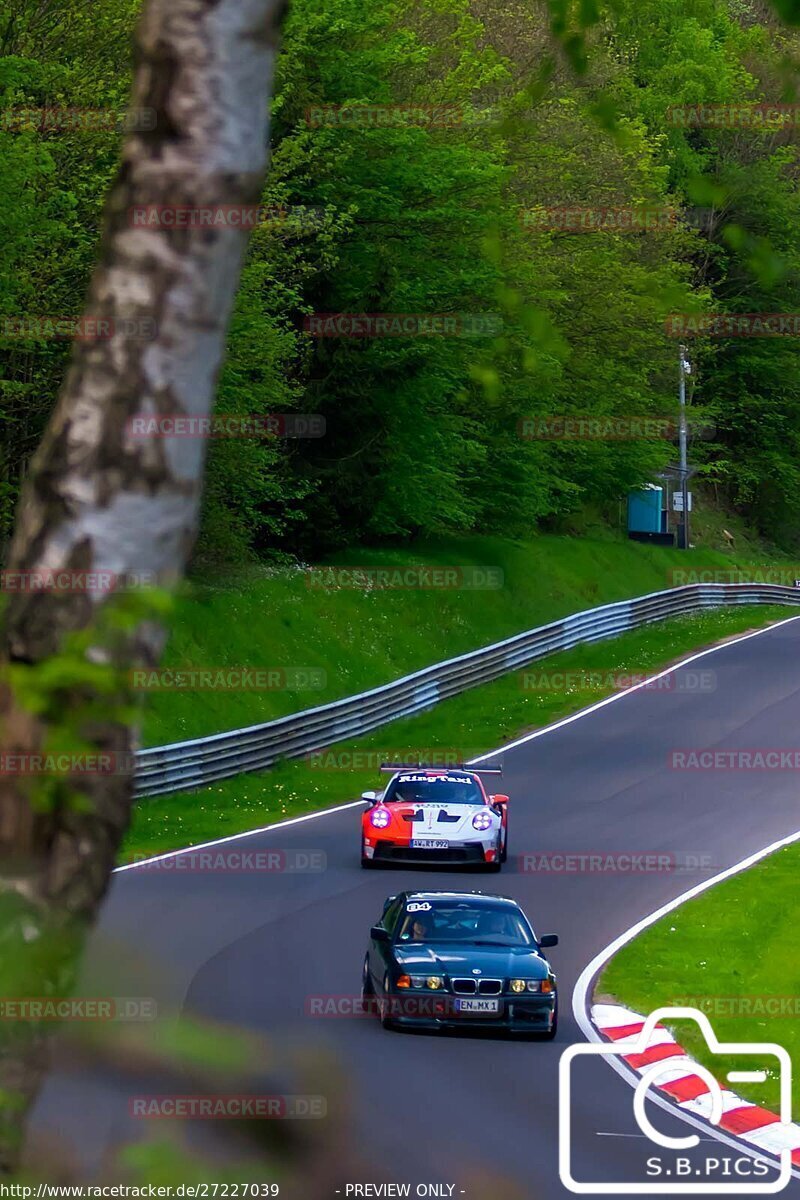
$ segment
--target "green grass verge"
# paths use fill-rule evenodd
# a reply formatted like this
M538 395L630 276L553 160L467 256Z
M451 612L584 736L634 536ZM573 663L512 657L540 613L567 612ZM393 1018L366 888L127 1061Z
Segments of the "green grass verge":
M358 741L343 743L321 752L321 762L301 760L281 763L267 773L239 776L198 791L144 800L138 804L124 850L124 858L195 844L352 800L379 781L376 765L381 759L413 753L457 752L463 759L489 750L523 732L544 726L613 692L615 683L597 688L594 680L570 680L570 687L543 677L569 672L648 673L699 647L798 612L781 607L742 606L683 617L645 627L614 639L548 657L523 670L444 702L427 713L394 722ZM538 687L524 686L532 674L541 683Z
M178 601L163 666L167 668L312 668L325 674L324 686L310 690L148 690L142 743L156 746L270 720L376 686L423 667L592 606L669 587L673 570L744 567L768 561L747 545L744 557L700 548L687 553L638 543L608 533L588 537L541 536L524 543L495 538L452 538L381 550L356 549L329 561L342 564L393 567L417 564L497 568L502 574L503 586L495 590L311 590L304 570L257 568L210 582L195 582Z
M797 931L800 924L800 846L794 845L779 851L747 871L721 883L656 923L617 954L599 980L595 998L614 998L644 1015L663 1004L684 1003L706 1012L719 1040L731 1042L775 1042L787 1048L795 1065L800 1061L800 956L797 951ZM681 1045L722 1080L731 1066L727 1058L721 1072L719 1058L711 1054L693 1022L681 1022L674 1025ZM762 1065L771 1072L765 1084L734 1084L733 1091L776 1112L779 1106L778 1081L773 1058ZM800 1118L800 1080L795 1068L793 1083L793 1114ZM744 1070L759 1066L752 1058L733 1057L732 1067Z

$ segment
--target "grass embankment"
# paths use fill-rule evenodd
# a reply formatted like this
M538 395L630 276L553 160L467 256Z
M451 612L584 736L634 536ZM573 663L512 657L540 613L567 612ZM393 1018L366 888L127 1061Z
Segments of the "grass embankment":
M347 565L403 567L413 564L491 569L500 573L503 586L490 590L447 588L380 590L314 590L304 570L262 568L211 582L195 582L177 604L163 666L167 668L311 668L324 674L324 685L307 690L284 688L257 691L174 689L148 691L143 742L150 747L265 721L340 698L588 607L667 588L674 582L672 572L763 564L766 558L748 545L743 556L703 549L685 552L640 544L608 534L578 538L545 535L524 543L488 538L454 538L402 548L375 550L360 548L327 561Z
M800 1058L800 956L797 951L797 931L800 926L800 844L783 849L747 871L720 884L663 918L615 956L598 983L597 996L612 997L645 1015L660 1005L682 1003L705 1010L719 1040L730 1042L776 1042L788 1049L794 1065L793 1118L800 1119L800 1081L796 1068ZM739 1056L721 1066L719 1058L710 1054L694 1022L680 1022L674 1026L681 1045L722 1080L731 1066L743 1070L761 1066L771 1071L765 1084L734 1084L733 1091L777 1113L779 1106L779 1086L773 1058L762 1063Z
M241 776L192 793L180 793L144 801L137 806L125 849L125 858L195 844L351 800L380 782L376 768L381 759L409 755L456 754L463 759L492 749L524 731L543 726L613 692L618 682L607 675L650 673L698 647L775 620L796 610L750 606L712 611L650 626L602 643L580 647L532 664L526 669L449 700L412 719L399 720L355 742L342 743L322 751L318 760L284 762L266 773ZM601 673L601 681L583 678L586 672Z

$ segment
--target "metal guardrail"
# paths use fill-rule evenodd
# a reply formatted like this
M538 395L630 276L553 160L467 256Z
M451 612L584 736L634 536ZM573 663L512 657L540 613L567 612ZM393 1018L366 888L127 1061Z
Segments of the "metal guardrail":
M583 611L469 653L438 663L366 692L261 724L188 741L137 751L135 790L139 798L195 789L242 773L261 771L284 759L297 758L343 740L355 738L393 720L427 711L441 701L560 650L607 638L661 619L730 604L800 604L800 589L775 585L745 584L693 584Z

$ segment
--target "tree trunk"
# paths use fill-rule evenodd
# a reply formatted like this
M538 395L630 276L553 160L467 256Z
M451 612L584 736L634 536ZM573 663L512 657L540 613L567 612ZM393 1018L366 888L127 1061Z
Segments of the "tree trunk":
M67 774L48 775L31 759L0 762L0 995L55 996L69 988L81 942L97 914L131 811L128 670L156 663L163 640L155 606L142 591L116 592L79 574L105 572L113 579L137 577L167 588L180 577L196 533L204 454L204 438L135 440L129 435L132 417L162 414L207 417L211 407L247 237L236 225L175 228L131 224L134 206L228 207L258 203L268 146L268 100L283 0L148 0L137 35L137 59L131 107L150 116L125 142L118 174L109 196L100 259L90 285L85 316L113 323L111 337L76 342L57 405L24 487L4 585L8 599L0 639L0 754L36 755L45 747L74 753ZM0 1171L14 1169L25 1111L35 1095L47 1062L45 1026L5 1023L0 1064ZM31 572L70 572L67 591L36 587ZM82 755L91 750L103 753L99 771Z

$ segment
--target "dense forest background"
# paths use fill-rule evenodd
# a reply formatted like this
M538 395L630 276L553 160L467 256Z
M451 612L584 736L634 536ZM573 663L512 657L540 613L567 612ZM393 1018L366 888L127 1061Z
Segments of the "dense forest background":
M795 103L800 44L761 0L620 0L590 27L587 56L560 9L513 0L373 0L294 0L288 20L273 109L273 161L263 201L270 216L253 232L216 409L239 414L316 413L326 418L325 438L222 438L211 443L200 556L235 563L256 556L317 556L347 544L456 530L519 535L558 526L576 512L616 510L618 498L677 457L674 436L604 439L523 437L521 422L575 416L677 418L678 343L664 325L670 313L800 313L800 200L798 192L799 115L731 129L681 122L673 113L680 106ZM0 543L9 535L19 485L55 399L70 347L67 340L19 332L19 318L79 314L95 252L105 193L116 163L122 128L55 128L22 110L66 108L125 112L130 71L131 0L20 0L0 21L0 399ZM691 337L695 461L706 484L771 540L790 547L800 534L800 343L796 337ZM305 328L314 313L496 314L488 336L314 337ZM677 214L648 228L573 231L550 227L549 208L644 208ZM314 110L341 105L383 106L387 123L314 118ZM460 114L447 121L398 116L401 107Z

